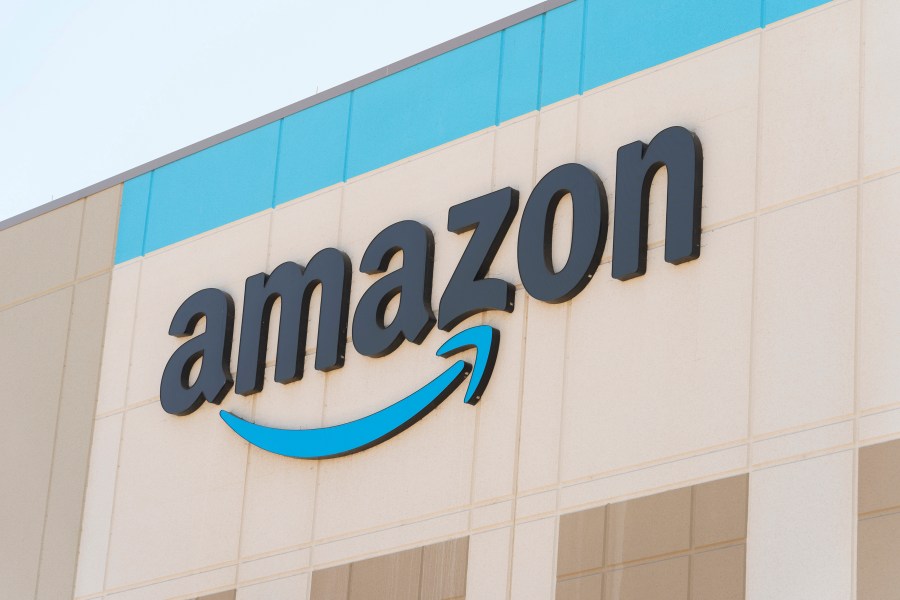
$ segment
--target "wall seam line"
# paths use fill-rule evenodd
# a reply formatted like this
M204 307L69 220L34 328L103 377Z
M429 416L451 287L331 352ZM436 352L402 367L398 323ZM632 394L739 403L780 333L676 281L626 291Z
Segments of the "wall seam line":
M855 268L853 383L854 406L852 467L851 530L850 550L851 558L850 571L851 599L856 600L858 595L859 494L860 448L860 415L861 411L860 384L860 337L862 286L861 274L863 254L863 215L865 143L865 44L866 0L859 0L858 56L857 135L857 176L855 249L856 253Z
M497 126L500 122L500 111L501 97L503 86L503 74L504 54L506 39L506 29L500 31L500 39L499 60L497 82L497 88L495 106L495 112L494 125ZM492 169L492 184L493 182L494 174Z
M273 177L271 200L271 208L274 209L277 204L277 197L278 181L281 153L282 132L283 130L284 119L280 119L278 122L278 130L275 151L275 161Z
M348 176L350 160L351 139L352 119L354 100L356 94L354 90L349 93L347 117L345 137L342 178L342 182L346 183Z
M45 499L44 515L41 530L41 541L39 547L38 561L34 584L34 593L36 598L40 588L41 577L44 566L44 546L46 542L48 516L50 512L51 496L55 471L55 459L58 440L60 416L62 407L66 375L69 365L69 346L71 339L76 290L75 284L70 282L69 286L71 290L67 318L67 325L65 339L63 347L63 366L61 370L56 402L57 407L54 425L53 441L50 452L50 462ZM76 255L72 280L76 279L81 245L84 232L85 202L82 202L78 241L77 247L79 251Z
M119 484L118 472L122 459L124 440L124 434L129 411L128 400L128 392L131 382L131 364L135 343L135 332L140 305L140 294L143 277L143 258L138 265L138 271L134 302L135 306L131 326L131 336L128 353L128 364L124 396L122 400L122 416L119 433L119 439L116 462L112 498L108 522L109 526L107 534L106 553L103 569L102 586L101 592L105 593L108 587L110 561L117 500Z
M150 177L148 185L147 199L143 224L141 247L141 257L147 254L147 238L149 227L150 212L152 197L152 192L156 169L150 172ZM124 188L123 190L123 200L124 198Z
M586 53L585 53L587 37L587 29L588 21L587 17L588 13L588 0L583 0L582 19L581 30L579 76L578 86L577 90L579 95L583 94L584 90L584 80L586 64Z
M537 96L534 109L539 111L542 107L543 82L544 48L546 24L546 13L541 15L541 25L539 50L538 73L538 77ZM535 152L538 150L535 147Z

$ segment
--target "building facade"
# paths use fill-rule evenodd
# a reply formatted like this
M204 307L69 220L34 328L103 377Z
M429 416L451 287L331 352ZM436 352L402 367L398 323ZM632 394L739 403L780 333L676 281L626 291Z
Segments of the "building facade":
M886 600L900 598L900 244L892 223L900 222L900 4L892 0L553 0L2 223L0 227L0 375L3 381L0 595L4 598L78 599L543 600Z

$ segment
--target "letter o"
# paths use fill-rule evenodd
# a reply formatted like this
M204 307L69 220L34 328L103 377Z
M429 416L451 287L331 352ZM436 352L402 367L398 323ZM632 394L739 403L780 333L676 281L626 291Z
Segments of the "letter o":
M517 252L519 273L524 287L533 298L550 303L560 303L570 300L586 286L599 264L606 241L608 225L608 204L604 187L598 176L591 170L581 164L569 163L553 169L542 178L531 193L523 212L519 231ZM568 259L561 270L554 271L552 260L552 229L556 211L560 201L567 194L571 195L573 210L572 238Z

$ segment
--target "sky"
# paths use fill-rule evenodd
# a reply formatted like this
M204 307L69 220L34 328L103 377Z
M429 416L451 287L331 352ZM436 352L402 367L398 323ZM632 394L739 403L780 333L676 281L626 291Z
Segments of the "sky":
M223 0L0 0L0 221L393 62L535 4L538 0L381 0L377 1Z

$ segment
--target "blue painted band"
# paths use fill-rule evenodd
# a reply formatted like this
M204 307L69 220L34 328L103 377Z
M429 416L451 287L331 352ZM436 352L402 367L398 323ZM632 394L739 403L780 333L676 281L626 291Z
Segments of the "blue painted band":
M577 0L523 22L159 168L125 183L115 261L120 263L329 186L665 62L828 2L824 0Z

